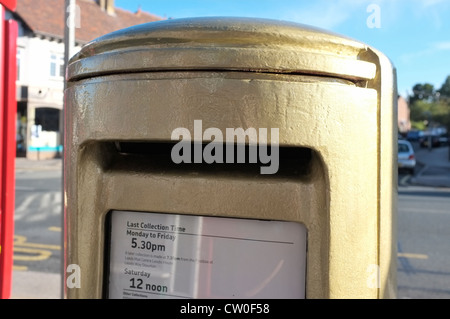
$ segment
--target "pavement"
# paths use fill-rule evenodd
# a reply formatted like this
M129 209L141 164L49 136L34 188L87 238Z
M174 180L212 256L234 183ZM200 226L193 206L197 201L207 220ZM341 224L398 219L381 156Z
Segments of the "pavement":
M42 170L49 170L62 169L62 159L58 158L54 159L40 160L29 160L23 157L17 157L16 160L15 164L16 168L16 172L19 171Z
M415 175L410 178L409 183L413 185L436 187L445 187L450 188L450 159L449 146L432 148L431 150L427 148L420 148L415 145L415 152L418 169Z
M39 272L31 271L13 270L12 283L11 299L62 299L62 275L60 274Z

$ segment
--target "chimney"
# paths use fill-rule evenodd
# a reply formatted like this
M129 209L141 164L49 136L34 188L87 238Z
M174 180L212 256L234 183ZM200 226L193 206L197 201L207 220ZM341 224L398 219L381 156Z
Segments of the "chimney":
M110 15L115 15L115 1L113 0L106 0L106 12Z
M106 12L110 15L115 15L115 1L113 0L99 0L98 2L101 9Z

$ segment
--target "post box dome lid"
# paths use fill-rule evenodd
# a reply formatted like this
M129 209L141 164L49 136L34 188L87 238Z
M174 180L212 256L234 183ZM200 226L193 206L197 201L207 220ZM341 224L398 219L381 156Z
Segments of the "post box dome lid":
M206 17L162 20L134 26L104 35L87 44L70 60L67 76L68 82L97 76L124 73L162 71L185 71L192 70L229 71L324 75L353 80L369 80L375 78L376 66L373 62L373 51L365 44L340 35L292 22L254 18Z

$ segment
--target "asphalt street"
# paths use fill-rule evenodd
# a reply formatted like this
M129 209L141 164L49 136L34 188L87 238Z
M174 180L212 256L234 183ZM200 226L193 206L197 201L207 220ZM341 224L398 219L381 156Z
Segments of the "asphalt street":
M62 267L62 249L61 245L62 237L61 227L62 223L62 161L58 159L42 161L30 161L23 158L16 158L16 181L14 258L11 299L60 299L62 295L62 283L61 279Z
M443 147L439 147L430 149L426 148L420 148L417 143L413 143L416 154L416 158L418 163L418 168L415 175L410 178L409 183L415 185L437 187L450 187L450 157L449 146Z

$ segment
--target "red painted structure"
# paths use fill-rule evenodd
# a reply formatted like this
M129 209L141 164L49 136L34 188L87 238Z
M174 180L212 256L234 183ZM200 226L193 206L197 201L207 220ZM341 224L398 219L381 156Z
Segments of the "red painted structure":
M7 9L11 11L15 11L16 7L16 0L0 0L0 4L6 8Z
M16 0L0 0L0 299L6 299L11 298L13 254L14 227L15 185L16 132L16 117L17 113L16 92L16 78L17 66L16 57L18 30L17 22L13 20L5 20L5 10L8 9L14 11L16 7Z

